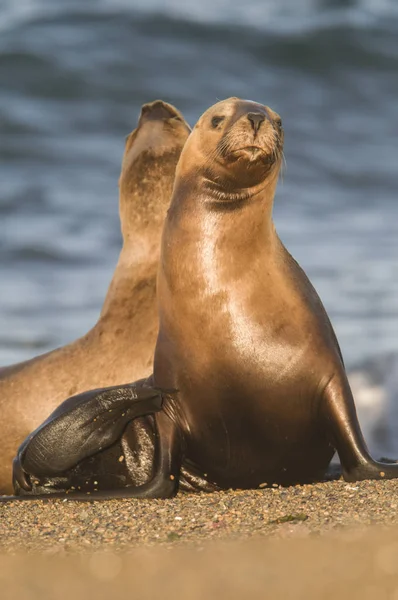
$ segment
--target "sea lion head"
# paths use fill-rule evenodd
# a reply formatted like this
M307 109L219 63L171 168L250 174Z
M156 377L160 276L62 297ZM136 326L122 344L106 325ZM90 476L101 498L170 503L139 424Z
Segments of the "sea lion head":
M161 227L170 201L176 167L181 151L190 132L190 128L179 111L173 106L161 100L157 100L143 105L137 127L127 136L119 181L119 197L120 215L123 237L125 241L144 229L157 229Z
M283 145L283 130L280 116L267 106L254 102L233 97L219 102L208 109L199 119L187 141L179 163L178 173L187 179L200 172L204 178L205 187L219 199L236 199L251 195L265 184L276 183L281 165Z

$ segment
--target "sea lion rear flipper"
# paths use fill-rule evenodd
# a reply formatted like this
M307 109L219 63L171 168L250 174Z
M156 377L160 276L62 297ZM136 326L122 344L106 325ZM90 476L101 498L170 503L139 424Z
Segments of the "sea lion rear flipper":
M329 382L325 389L322 410L325 424L332 443L336 449L341 463L344 480L351 482L366 480L394 479L398 477L398 463L390 459L385 459L379 462L373 459L370 455L361 431L355 408L354 400L347 379L342 375L336 375Z
M148 386L148 379L129 384L88 391L65 400L48 418L42 425L26 438L19 448L14 463L14 485L28 491L32 488L25 474L38 477L60 475L84 459L111 445L121 437L128 422L139 416L157 412L161 409L163 401L163 391Z

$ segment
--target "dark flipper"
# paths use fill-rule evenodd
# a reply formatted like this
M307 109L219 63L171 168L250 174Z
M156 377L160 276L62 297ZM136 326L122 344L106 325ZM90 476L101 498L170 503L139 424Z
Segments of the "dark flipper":
M365 480L393 479L398 478L398 463L386 458L383 462L375 461L370 455L361 432L350 387L345 377L336 375L329 383L326 388L324 394L323 414L325 419L327 430L336 449L340 460L344 479L350 482Z
M167 409L159 412L154 415L156 427L154 476L148 482L141 485L128 485L117 489L107 490L100 490L87 493L73 491L67 492L50 492L43 495L32 494L10 497L0 497L0 502L15 500L37 500L66 499L76 501L83 501L106 500L120 498L169 498L177 493L182 459L182 438L178 426L168 414ZM21 464L24 468L24 459L22 454Z
M145 385L146 379L130 384L89 391L68 399L59 406L42 425L29 436L20 447L14 463L14 485L28 491L33 487L25 474L36 478L58 476L67 471L83 460L114 444L122 435L128 422L139 416L161 411L163 396L161 391Z
M31 492L20 488L19 484L15 484L15 491L17 495L39 495L63 492L80 491L86 494L105 490L109 491L132 485L137 486L147 482L153 477L155 464L154 456L155 452L156 434L154 415L147 415L143 417L137 417L127 425L122 437L110 446L81 461L76 465L59 475L45 476L27 476L32 487Z

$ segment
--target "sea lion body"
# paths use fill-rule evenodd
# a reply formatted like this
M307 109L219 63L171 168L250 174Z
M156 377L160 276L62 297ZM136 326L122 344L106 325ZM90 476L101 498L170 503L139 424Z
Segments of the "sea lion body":
M177 394L165 411L181 433L182 465L218 488L250 488L273 483L286 485L313 481L323 478L336 449L340 458L344 477L351 481L369 478L398 477L398 465L375 462L369 454L360 429L338 342L321 301L305 274L279 240L272 221L272 205L282 157L283 133L279 116L266 106L230 98L212 107L199 120L185 146L178 165L173 196L164 227L158 285L160 326L154 364L155 386L178 389Z
M217 283L209 295L198 294L198 289L209 289L209 271L201 253L197 254L184 244L189 270L195 279L199 273L198 286L191 281L182 294L178 273L174 273L173 282L180 291L166 302L167 307L162 317L162 335L158 346L155 366L156 384L170 384L178 390L176 413L184 433L187 460L202 474L222 488L255 487L265 482L288 483L312 481L322 476L334 454L334 450L323 426L319 423L319 396L335 372L341 370L341 360L330 325L317 296L309 282L279 241L275 240L277 247L277 261L270 263L266 251L262 254L254 247L252 256L247 256L251 269L242 269L243 264L232 265L214 278ZM185 278L188 268L180 258L178 272ZM212 243L216 254L220 239L212 235ZM190 320L182 325L181 315L190 314ZM173 234L173 244L179 245L178 235ZM230 239L239 247L236 233ZM243 241L247 232L240 231ZM214 264L225 265L224 259Z
M344 478L349 481L398 477L398 465L372 460L362 436L338 343L321 301L305 274L278 239L272 220L272 206L282 158L283 132L279 116L264 105L232 98L212 107L201 117L187 141L178 163L172 199L164 227L158 279L159 329L151 384L155 389L172 390L154 416L155 438L154 470L151 480L142 485L95 494L91 498L105 499L115 497L157 498L173 496L182 484L196 490L260 487L264 485L306 483L323 478L334 452L338 453ZM31 455L45 451L51 461L51 422L41 444L32 439ZM31 476L36 472L34 459L27 470ZM87 500L84 495L72 493L70 499ZM77 442L66 437L63 441L65 448ZM61 419L70 417L67 401ZM25 471L23 453L16 462ZM74 457L75 465L79 458L79 449Z
M150 375L152 368L153 354L158 328L156 301L156 282L162 226L171 195L176 165L182 148L189 133L189 128L180 113L173 107L160 100L143 106L138 126L127 138L119 184L119 203L123 242L123 247L98 322L85 336L66 346L27 361L0 370L0 414L2 425L2 434L0 440L0 493L10 492L12 488L11 474L12 460L20 443L32 431L67 397L90 389L126 383Z
M289 483L309 481L321 477L335 451L319 420L318 405L322 391L334 374L344 369L336 338L320 299L304 273L279 240L271 221L272 203L276 176L261 198L244 200L231 207L226 199L217 200L212 191L204 192L204 183L196 176L197 190L191 174L191 163L203 164L203 160L191 161L187 167L182 156L169 214L165 223L159 279L160 325L154 372L156 385L178 388L175 413L183 432L187 465L220 487L256 487L263 483ZM270 129L270 135L274 135L271 120L261 125ZM252 130L248 121L244 130ZM190 151L188 140L184 154ZM272 179L272 167L268 176Z

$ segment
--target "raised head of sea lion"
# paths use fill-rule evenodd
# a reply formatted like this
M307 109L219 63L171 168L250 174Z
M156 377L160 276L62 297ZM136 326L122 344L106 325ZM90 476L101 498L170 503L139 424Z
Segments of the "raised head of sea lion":
M0 417L2 425L2 434L0 438L0 493L10 492L12 488L11 468L12 460L20 443L33 430L68 396L93 388L125 383L147 376L151 371L158 326L156 302L156 281L162 226L170 200L177 161L190 130L179 111L169 104L159 100L143 106L138 126L127 138L119 183L119 199L123 246L98 322L85 336L68 345L20 364L0 370Z
M397 477L398 465L376 462L370 457L361 433L337 340L320 299L303 271L286 250L276 233L272 218L272 206L282 158L283 132L280 117L269 108L257 103L231 98L213 106L201 117L185 145L178 164L172 200L164 227L158 284L160 326L155 355L153 380L155 387L176 389L156 415L157 455L153 479L146 485L118 490L117 497L163 497L177 492L183 468L192 487L198 489L255 488L262 485L306 483L322 478L336 449L347 481ZM114 493L102 493L97 498L114 497ZM35 465L31 463L29 471L34 475Z

